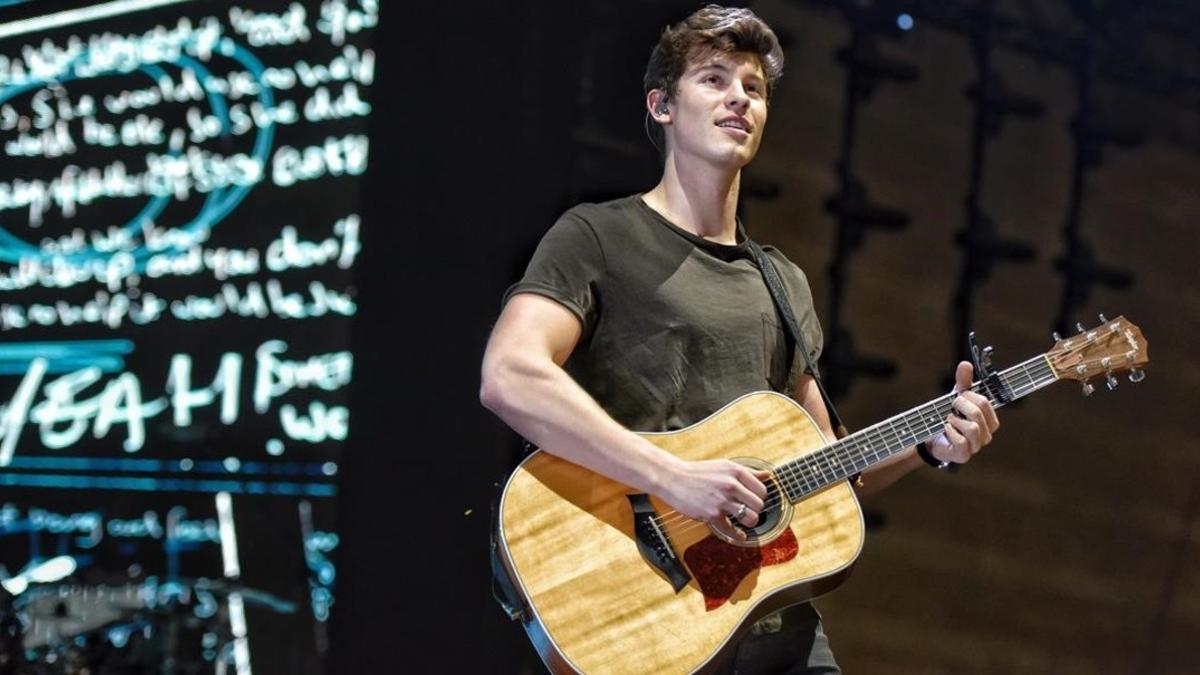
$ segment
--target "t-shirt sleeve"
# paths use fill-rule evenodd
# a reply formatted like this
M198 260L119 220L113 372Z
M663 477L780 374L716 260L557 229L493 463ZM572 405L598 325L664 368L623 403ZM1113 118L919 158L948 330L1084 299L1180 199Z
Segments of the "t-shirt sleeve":
M604 273L605 263L602 249L592 227L576 213L568 211L549 229L537 247L521 280L509 287L504 296L503 304L519 293L533 293L547 297L563 305L579 319L586 334L594 323L597 301L597 285Z

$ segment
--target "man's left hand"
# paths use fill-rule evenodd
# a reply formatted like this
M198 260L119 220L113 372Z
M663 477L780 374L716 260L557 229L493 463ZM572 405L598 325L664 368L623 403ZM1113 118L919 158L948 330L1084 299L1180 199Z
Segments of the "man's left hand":
M999 421L991 402L985 397L970 390L974 371L970 362L962 361L956 368L954 389L958 394L952 406L957 413L948 417L943 432L929 442L929 451L936 459L961 464L966 462L992 440L994 432L999 428Z

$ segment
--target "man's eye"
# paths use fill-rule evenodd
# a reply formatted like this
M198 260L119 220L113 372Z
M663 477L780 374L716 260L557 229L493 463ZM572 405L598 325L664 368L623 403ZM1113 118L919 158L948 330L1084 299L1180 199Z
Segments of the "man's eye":
M718 83L720 80L719 76L715 75L709 75L704 78L702 82L709 83Z

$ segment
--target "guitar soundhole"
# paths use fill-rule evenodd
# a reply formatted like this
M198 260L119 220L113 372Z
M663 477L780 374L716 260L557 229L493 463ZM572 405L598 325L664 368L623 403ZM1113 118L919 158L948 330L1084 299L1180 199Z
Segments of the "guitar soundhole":
M772 472L772 477L765 481L767 492L763 509L755 526L747 527L729 518L728 526L714 525L709 527L719 539L734 545L748 547L760 546L773 540L786 530L792 514L792 504L782 492L779 482L774 476L774 467L762 460L755 458L740 457L731 459L752 469ZM739 538L737 530L746 536Z
M756 540L760 541L768 538L772 532L779 526L783 515L780 506L782 499L776 482L768 480L766 484L768 492L764 502L764 509L759 515L758 523L753 527L748 527L733 520L732 525L746 534L749 540Z

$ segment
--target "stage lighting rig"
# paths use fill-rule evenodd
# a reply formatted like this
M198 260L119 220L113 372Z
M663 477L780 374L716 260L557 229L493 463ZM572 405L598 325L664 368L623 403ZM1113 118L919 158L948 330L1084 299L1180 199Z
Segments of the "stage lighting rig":
M920 76L916 65L887 55L879 50L877 40L880 36L899 38L906 33L896 23L896 12L878 7L846 4L842 10L851 28L851 41L836 52L837 59L847 70L843 107L843 123L840 158L836 166L839 183L838 191L826 200L825 207L837 220L837 233L834 251L828 270L830 282L829 309L826 323L825 380L832 397L838 398L847 393L855 377L892 378L897 370L896 363L886 358L857 352L850 329L844 324L843 311L851 255L861 247L867 233L872 230L899 231L908 226L909 216L900 209L871 201L865 182L853 172L854 148L858 130L859 108L869 100L877 87L885 83L911 83Z

